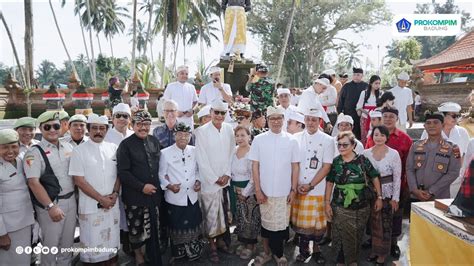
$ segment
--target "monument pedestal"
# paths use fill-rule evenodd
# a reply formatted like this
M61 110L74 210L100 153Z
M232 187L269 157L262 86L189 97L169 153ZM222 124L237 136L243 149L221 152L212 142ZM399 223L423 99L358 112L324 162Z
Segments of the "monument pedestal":
M249 94L246 89L246 85L249 78L250 69L255 67L255 63L249 60L244 60L246 59L240 61L226 60L221 59L218 66L224 69L224 82L230 84L232 91L234 95L238 92L238 94L243 96L247 98ZM229 73L229 69L231 70Z

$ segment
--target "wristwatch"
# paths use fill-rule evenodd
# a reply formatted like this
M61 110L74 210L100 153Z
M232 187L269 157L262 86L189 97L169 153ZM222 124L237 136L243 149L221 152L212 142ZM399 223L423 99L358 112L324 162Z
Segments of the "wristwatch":
M45 210L49 211L53 206L54 208L54 203L52 202L46 206L45 209Z
M315 186L313 186L310 182L309 184L309 191L313 190Z
M380 194L379 196L378 194L377 199L381 199L382 201L383 198Z

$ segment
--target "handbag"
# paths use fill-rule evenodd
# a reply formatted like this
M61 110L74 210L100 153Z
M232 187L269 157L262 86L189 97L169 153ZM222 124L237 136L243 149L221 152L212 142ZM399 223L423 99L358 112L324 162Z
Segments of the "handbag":
M41 184L44 188L48 195L51 201L56 201L61 190L62 189L56 176L53 171L49 161L43 149L38 145L34 145L40 152L44 161L45 165L45 169L44 173L40 176L39 180ZM34 204L40 207L45 208L35 197L34 193L30 190L31 199Z

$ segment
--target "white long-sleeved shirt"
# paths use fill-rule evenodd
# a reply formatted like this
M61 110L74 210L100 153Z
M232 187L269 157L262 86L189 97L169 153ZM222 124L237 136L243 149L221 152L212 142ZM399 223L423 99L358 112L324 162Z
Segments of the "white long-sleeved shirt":
M319 94L319 99L323 107L326 107L326 113L330 114L331 113L337 113L336 105L337 101L337 91L335 87L331 85L329 86L328 86L326 90Z
M213 123L209 122L202 126L197 130L195 132L195 137L196 157L199 169L199 177L202 185L201 188L202 193L213 193L218 191L223 188L223 187L215 183L218 179L220 177L224 175L231 176L231 160L235 145L235 141L233 128L230 124L223 122L220 131L215 127Z
M160 186L165 192L165 199L168 203L179 206L187 206L188 198L193 205L198 200L198 192L193 191L196 180L199 180L198 175L198 170L195 152L195 147L188 145L183 151L175 144L162 150L160 158L159 169ZM168 184L180 184L180 188L179 192L175 193L167 189Z

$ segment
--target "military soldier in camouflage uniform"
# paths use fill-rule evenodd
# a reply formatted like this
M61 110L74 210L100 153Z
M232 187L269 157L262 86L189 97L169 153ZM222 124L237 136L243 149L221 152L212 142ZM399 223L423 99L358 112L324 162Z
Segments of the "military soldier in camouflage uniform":
M247 89L250 94L250 103L251 111L261 110L264 114L268 106L274 106L274 96L275 88L272 80L268 76L268 69L264 64L260 64L256 66L256 76L260 78L256 82L250 81L252 82Z
M251 139L253 140L255 136L256 136L269 130L266 127L266 119L264 114L261 110L257 110L252 113L252 117L251 119L252 125L250 128L251 135Z
M425 129L428 134L428 139L418 141L412 145L407 158L407 179L411 195L412 202L421 201L429 201L435 199L440 199L449 198L450 194L450 184L456 179L459 174L461 163L459 147L442 138L441 134L443 126L444 117L442 113L426 113Z

